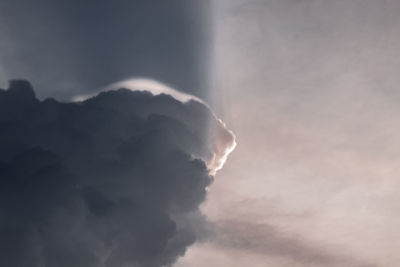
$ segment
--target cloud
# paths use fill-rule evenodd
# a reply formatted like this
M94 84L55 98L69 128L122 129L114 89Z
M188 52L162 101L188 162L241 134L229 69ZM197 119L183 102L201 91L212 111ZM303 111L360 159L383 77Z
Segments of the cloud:
M234 142L231 134L206 105L194 100L183 103L166 94L154 95L148 92L122 89L105 92L81 102L71 103L60 103L53 99L37 100L29 82L21 80L11 81L9 90L0 90L0 204L0 266L98 267L149 266L169 266L198 238L204 218L199 211L199 204L206 198L206 187L212 182L213 162L222 154L214 149L230 150Z
M267 256L269 258L279 258L284 259L302 266L341 266L364 267L372 267L377 265L362 262L346 254L346 252L341 250L336 250L332 251L329 247L311 241L303 237L291 235L287 233L282 229L271 224L259 223L238 219L234 220L217 221L213 223L210 229L211 239L220 249L230 249Z
M200 124L188 117L173 110L165 109L159 110L160 113L165 114L182 121L191 126L199 134L203 132L205 135L201 138L210 145L206 151L213 153L202 155L206 158L206 162L211 174L215 175L217 171L222 168L229 154L233 151L236 146L235 136L232 131L228 130L224 122L217 117L203 100L197 97L176 90L166 85L151 79L139 78L134 78L112 84L104 88L99 92L105 92L115 90L122 88L133 91L143 92L144 91L149 92L153 95L167 95L181 102L186 103L196 109L200 107L199 112L206 112L207 114L200 115L205 117L209 116L213 119L201 119L202 123ZM84 101L97 94L88 94L86 95L79 95L73 98L74 101ZM202 131L202 129L209 129L206 131Z

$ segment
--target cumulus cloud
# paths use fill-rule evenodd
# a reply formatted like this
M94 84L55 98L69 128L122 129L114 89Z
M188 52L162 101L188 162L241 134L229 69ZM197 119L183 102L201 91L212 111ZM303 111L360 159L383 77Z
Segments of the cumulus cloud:
M215 175L218 170L222 168L228 156L234 149L236 145L235 137L231 131L227 129L223 121L218 118L204 101L199 98L189 94L178 91L164 84L151 79L141 78L134 78L112 84L104 88L99 92L105 92L115 90L122 88L133 91L143 92L144 91L149 92L153 95L167 95L178 101L185 103L198 111L200 114L205 112L207 114L202 114L200 120L195 120L176 110L171 110L163 105L152 107L158 109L158 112L183 121L198 133L203 141L208 146L202 155L205 159L211 174ZM73 98L74 101L83 101L95 96L97 94L87 94L85 95L79 95ZM145 114L142 116L147 116L149 111L144 109Z
M182 102L167 94L154 95L150 92L121 89L104 92L80 102L60 103L53 99L38 101L28 81L13 80L8 90L0 90L0 204L0 266L19 266L84 267L169 266L197 239L204 219L199 210L199 204L205 199L207 186L212 182L216 162L220 162L233 147L234 137L206 105L194 99Z

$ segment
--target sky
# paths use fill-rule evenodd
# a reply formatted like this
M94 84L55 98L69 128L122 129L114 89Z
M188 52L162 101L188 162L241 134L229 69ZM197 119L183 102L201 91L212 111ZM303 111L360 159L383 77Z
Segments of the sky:
M252 1L248 0L226 1L213 2L217 78L215 82L225 120L237 137L237 147L211 187L207 201L202 207L208 217L216 226L216 234L207 241L193 246L177 266L368 266L395 267L400 260L398 250L400 243L398 227L400 218L398 201L400 144L398 138L400 116L398 85L400 20L398 16L400 5L399 1L356 1L280 0Z
M210 1L182 0L137 0L133 1L123 0L110 1L104 0L75 1L59 0L17 1L3 0L0 3L0 32L2 36L0 43L0 54L1 66L0 73L1 87L5 87L9 78L28 78L37 89L39 98L52 97L62 100L68 100L84 91L95 92L108 84L131 78L146 78L158 80L180 90L206 98L207 82L208 47L211 43L208 34L210 26L207 17Z
M33 260L28 266L58 265L66 252L75 265L99 267L152 266L197 267L209 266L228 267L250 266L259 267L396 267L400 259L398 252L400 245L398 202L400 145L397 136L400 128L399 85L400 3L395 0L337 0L226 0L204 1L171 0L163 1L46 1L15 1L1 0L0 6L0 87L7 89L7 80L11 78L30 79L34 89L22 81L0 93L0 126L5 127L0 135L0 175L7 178L1 204L15 200L15 195L28 201L30 210L38 211L34 223L14 225L8 222L30 221L23 201L4 206L10 218L1 220L0 231L17 233L6 237L14 246L14 254L0 253L0 262L12 267L22 258ZM215 175L210 170L211 162L233 148L235 135L236 146L221 169ZM142 88L158 95L126 91L104 92L119 85L134 90ZM39 102L48 96L65 102L73 98L84 102L64 105L52 100ZM38 183L26 183L28 177L40 166ZM61 187L47 182L47 175L60 177ZM25 187L14 187L10 169ZM43 167L56 164L57 168L43 174ZM49 196L47 200L40 198L42 187ZM28 188L31 204L21 188ZM93 157L92 165L81 164ZM66 243L65 232L73 233ZM31 145L39 145L41 149L32 149ZM65 168L77 176L72 178ZM32 116L32 121L20 117ZM15 135L21 129L31 129ZM32 243L41 245L28 248ZM72 207L66 211L59 207Z

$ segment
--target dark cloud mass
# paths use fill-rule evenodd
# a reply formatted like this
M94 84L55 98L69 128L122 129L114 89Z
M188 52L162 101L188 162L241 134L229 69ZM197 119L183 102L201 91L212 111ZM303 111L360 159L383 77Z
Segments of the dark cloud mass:
M195 241L203 218L197 206L205 199L206 187L213 181L208 167L215 154L215 141L221 146L230 147L234 141L232 136L205 105L196 101L180 102L165 93L154 97L151 93L123 89L101 93L93 98L77 103L60 103L53 99L37 100L29 83L21 80L13 80L8 90L0 90L0 266L17 267L94 267L169 266ZM212 137L220 140L212 141L209 128L217 133Z

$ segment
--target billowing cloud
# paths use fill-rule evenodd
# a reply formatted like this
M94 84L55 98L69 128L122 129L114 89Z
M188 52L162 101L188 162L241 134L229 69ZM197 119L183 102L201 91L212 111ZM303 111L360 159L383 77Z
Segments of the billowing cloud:
M205 159L211 174L215 175L218 170L222 168L228 156L234 149L236 145L235 137L231 131L227 129L223 121L221 120L210 110L208 105L201 99L192 95L178 91L164 84L151 79L139 78L134 78L112 84L104 88L99 92L105 92L115 90L122 88L140 92L145 91L149 92L153 95L168 95L174 99L192 106L201 113L205 112L208 114L202 114L201 124L191 118L173 110L166 109L162 106L156 107L160 113L169 115L179 120L182 120L197 132L197 133L202 135L202 139L207 145L206 154L201 154ZM87 94L85 95L79 95L73 98L74 101L83 101L95 96L97 94ZM148 111L143 111L147 113L142 116L147 116ZM209 120L208 116L213 118Z
M192 99L184 103L167 94L154 95L150 92L122 89L103 92L96 96L80 102L60 103L53 99L37 100L29 82L17 80L11 82L9 90L0 90L0 184L0 266L19 266L84 267L169 266L196 240L204 219L199 210L199 204L205 199L207 186L212 182L215 164L227 156L220 151L230 151L234 144L233 136L204 103Z

